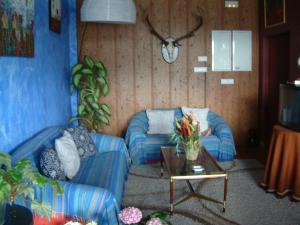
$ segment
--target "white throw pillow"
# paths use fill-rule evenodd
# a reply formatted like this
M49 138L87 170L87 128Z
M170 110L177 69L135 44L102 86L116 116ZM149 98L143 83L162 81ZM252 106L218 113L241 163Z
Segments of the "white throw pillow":
M80 158L76 146L70 133L66 131L65 130L62 137L55 140L55 148L57 152L58 157L62 164L64 171L65 175L70 179L71 179L75 176L78 171L80 167Z
M200 131L201 133L208 129L209 127L207 119L208 111L209 113L209 108L195 108L181 107L182 113L184 113L188 115L190 115L191 111L193 113L196 119L200 124Z
M146 115L147 113L149 127L148 128L148 134L170 134L173 130L174 132L174 117L175 111L173 110L146 110Z

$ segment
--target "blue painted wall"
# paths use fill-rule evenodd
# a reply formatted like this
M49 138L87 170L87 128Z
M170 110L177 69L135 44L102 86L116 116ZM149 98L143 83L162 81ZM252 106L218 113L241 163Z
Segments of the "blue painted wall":
M9 152L15 147L47 126L66 125L71 115L71 105L69 88L70 84L70 67L77 61L76 8L76 1L72 0L62 0L62 25L60 35L49 30L48 19L48 0L35 0L35 56L31 58L7 57L0 57L0 150Z

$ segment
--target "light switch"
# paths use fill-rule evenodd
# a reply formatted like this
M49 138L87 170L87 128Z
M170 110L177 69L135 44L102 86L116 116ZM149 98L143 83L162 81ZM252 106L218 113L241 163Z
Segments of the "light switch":
M207 62L208 59L207 56L198 56L198 62Z
M234 83L234 79L221 79L221 84L224 85L233 85Z

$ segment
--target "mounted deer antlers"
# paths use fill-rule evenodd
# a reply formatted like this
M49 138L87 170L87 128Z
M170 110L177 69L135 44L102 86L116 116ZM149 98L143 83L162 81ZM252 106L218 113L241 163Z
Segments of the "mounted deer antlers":
M182 45L178 42L184 39L189 38L195 35L195 32L202 26L203 22L203 18L201 16L197 17L199 18L199 22L197 26L193 29L184 35L177 38L170 37L165 39L158 33L152 25L149 19L149 17L147 14L146 21L147 23L150 28L150 32L154 35L160 40L161 40L162 54L165 61L170 64L174 62L175 62L176 58L177 60L179 49L178 47Z

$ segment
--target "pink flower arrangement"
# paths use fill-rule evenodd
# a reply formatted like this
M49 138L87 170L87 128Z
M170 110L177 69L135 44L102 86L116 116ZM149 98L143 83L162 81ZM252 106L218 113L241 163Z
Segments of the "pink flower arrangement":
M163 225L160 219L158 218L152 218L148 221L147 221L146 225Z
M138 208L132 207L127 207L120 211L119 216L120 220L125 224L135 224L140 222L142 218L142 213Z

